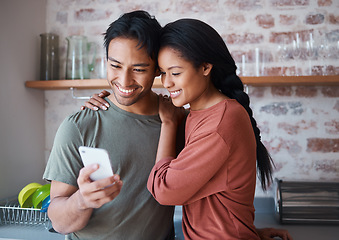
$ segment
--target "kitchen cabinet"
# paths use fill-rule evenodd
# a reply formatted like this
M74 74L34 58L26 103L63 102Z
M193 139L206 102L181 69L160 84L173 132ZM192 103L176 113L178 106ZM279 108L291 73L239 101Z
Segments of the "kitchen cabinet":
M318 85L339 85L339 75L323 76L318 75L316 76L273 76L245 77L240 77L245 85L256 86L295 85L309 85L313 86ZM50 90L67 89L71 88L84 89L102 89L109 88L109 86L106 79L85 79L83 80L59 80L37 81L26 81L25 86L29 88L41 89ZM155 88L163 88L159 77L155 79L153 86Z

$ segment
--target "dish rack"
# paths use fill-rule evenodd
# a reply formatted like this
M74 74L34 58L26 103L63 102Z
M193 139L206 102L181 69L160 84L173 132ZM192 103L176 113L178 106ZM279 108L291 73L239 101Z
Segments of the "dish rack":
M43 226L47 229L50 229L52 226L47 214L47 212L40 212L40 209L30 208L21 208L17 200L12 200L8 201L8 200L3 202L0 205L0 225L8 225L6 224L12 225L14 224L32 226Z

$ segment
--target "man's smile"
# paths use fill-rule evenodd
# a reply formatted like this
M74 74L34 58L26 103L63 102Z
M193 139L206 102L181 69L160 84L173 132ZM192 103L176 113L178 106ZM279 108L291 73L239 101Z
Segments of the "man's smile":
M137 90L137 88L129 89L125 89L120 86L119 87L116 83L115 85L119 91L121 93L126 95L130 95L132 93Z

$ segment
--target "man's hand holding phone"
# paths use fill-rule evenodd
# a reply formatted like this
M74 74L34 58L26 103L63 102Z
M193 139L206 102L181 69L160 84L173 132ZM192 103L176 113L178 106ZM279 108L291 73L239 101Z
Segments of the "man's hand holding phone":
M79 176L77 181L79 188L79 192L83 201L80 204L83 209L94 208L99 208L106 203L112 201L119 194L123 184L121 180L119 175L113 173L110 163L108 155L101 149L85 148L79 148L85 167L80 170Z

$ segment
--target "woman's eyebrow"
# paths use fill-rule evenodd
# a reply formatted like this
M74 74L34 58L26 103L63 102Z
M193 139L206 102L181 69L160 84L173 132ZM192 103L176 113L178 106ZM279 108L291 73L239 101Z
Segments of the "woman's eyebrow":
M179 66L172 66L168 68L168 70L175 69L173 68L177 68L181 69L183 67Z

